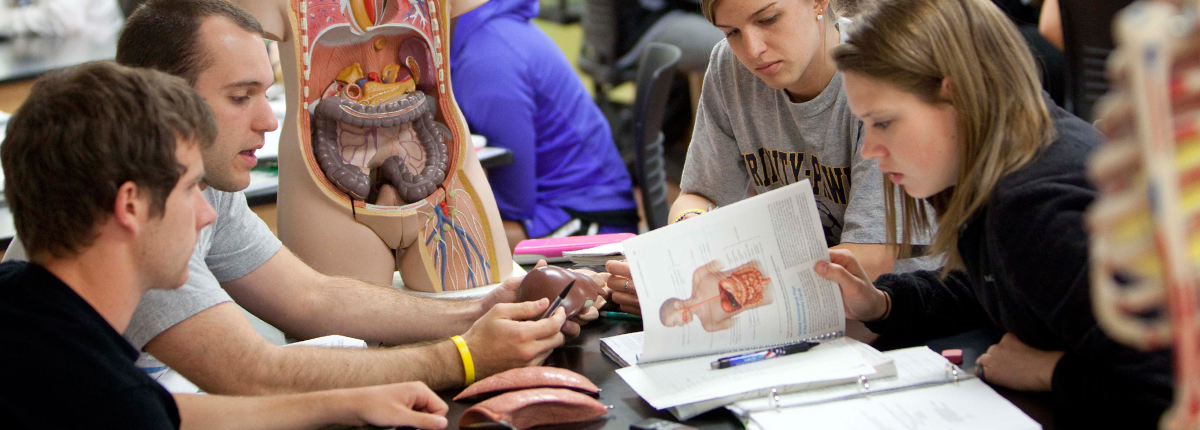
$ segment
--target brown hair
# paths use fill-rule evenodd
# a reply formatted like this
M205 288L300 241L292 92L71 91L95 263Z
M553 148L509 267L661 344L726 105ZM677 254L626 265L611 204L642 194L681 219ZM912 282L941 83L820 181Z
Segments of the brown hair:
M167 198L185 169L177 160L176 143L182 138L198 142L203 149L211 146L218 132L208 104L183 79L152 70L128 68L109 62L97 62L45 75L33 85L30 98L11 116L0 152L0 158L5 176L5 195L13 213L17 234L22 238L31 259L35 261L49 255L58 258L73 256L80 248L91 245L96 237L95 227L110 215L120 186L131 181L148 191L151 201L150 216L161 216Z
M859 0L830 0L825 12L828 16L830 26L837 22L839 15L853 15L857 10ZM701 10L704 15L712 24L716 25L715 9L722 0L701 0ZM814 2L820 0L810 0Z
M846 42L833 50L840 71L859 73L888 83L929 103L950 103L956 110L960 168L955 186L927 199L919 200L910 197L885 180L885 207L889 243L902 243L901 250L908 250L913 233L929 231L931 224L924 203L929 203L938 214L937 231L930 248L930 254L945 253L948 260L943 272L963 267L957 247L959 230L976 211L985 205L1000 179L1027 163L1044 147L1053 142L1055 135L1048 108L1042 96L1038 70L1026 42L1006 15L988 0L891 0L877 3L875 8L865 11L851 28ZM902 212L904 237L897 240L897 205ZM943 81L948 80L951 93L948 100L941 97Z
M199 75L211 61L198 43L199 38L197 34L204 20L211 16L225 17L244 30L261 36L265 33L257 20L247 12L226 0L150 0L139 7L129 16L118 40L116 62L127 66L153 68L186 79L190 85L195 85Z

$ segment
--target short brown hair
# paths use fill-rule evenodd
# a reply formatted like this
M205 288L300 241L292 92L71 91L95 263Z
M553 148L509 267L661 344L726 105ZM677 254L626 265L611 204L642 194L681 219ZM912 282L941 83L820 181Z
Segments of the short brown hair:
M12 210L17 233L22 239L32 261L49 255L59 258L69 257L96 239L95 227L111 214L119 187L130 180L147 191L151 198L150 216L161 216L167 198L186 168L179 163L176 154L177 141L186 139L198 142L203 149L211 146L217 134L216 124L208 104L181 78L148 69L135 69L108 62L96 62L45 75L34 84L31 95L10 119L0 153L0 158L5 176L5 195Z
M128 18L118 40L116 62L127 66L151 68L184 78L190 85L195 85L199 75L211 61L199 44L198 32L204 20L210 16L225 17L244 30L261 36L265 33L258 21L246 11L225 0L150 0L137 8Z

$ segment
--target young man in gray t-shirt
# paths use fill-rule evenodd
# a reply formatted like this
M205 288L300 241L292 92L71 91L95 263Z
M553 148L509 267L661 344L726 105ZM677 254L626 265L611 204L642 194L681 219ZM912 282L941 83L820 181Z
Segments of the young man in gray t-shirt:
M262 146L265 133L279 126L264 94L275 78L263 44L262 26L243 10L223 0L150 0L129 17L118 44L117 61L127 65L169 70L187 77L212 108L219 130L215 145L203 151L205 197L217 211L217 220L203 231L189 263L189 280L184 288L147 295L140 303L125 334L141 351L149 353L207 392L242 395L309 391L419 380L438 390L463 385L467 378L467 364L450 336L460 334L470 350L475 378L480 378L515 367L539 364L564 340L561 331L578 332L578 323L568 323L562 312L535 322L549 305L548 301L513 303L520 279L509 279L482 299L453 301L423 298L352 279L327 276L317 272L286 249L247 206L241 190L249 185L249 171L255 163L254 151ZM230 297L251 313L298 339L340 334L366 340L372 344L426 343L406 348L355 350L277 347L257 334ZM22 257L19 243L6 254L7 260ZM598 312L590 310L586 318L596 318Z

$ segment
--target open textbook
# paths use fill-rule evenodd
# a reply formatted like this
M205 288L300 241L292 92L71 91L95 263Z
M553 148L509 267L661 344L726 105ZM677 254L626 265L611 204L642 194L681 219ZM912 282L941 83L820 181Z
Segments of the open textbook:
M758 349L809 340L833 339L843 335L845 328L844 310L838 285L817 275L812 267L819 261L830 261L827 245L809 181L805 180L742 201L709 213L626 240L622 244L629 263L644 317L645 347L637 362L643 363L742 350Z
M815 262L830 260L825 238L809 182L803 181L628 240L622 244L638 289L644 325L641 342L631 338L624 349L618 339L605 339L605 348L618 347L615 356L632 365L617 372L649 404L658 409L672 408L681 416L691 415L694 411L719 407L739 399L734 396L771 388L853 379L877 372L851 340L844 339L845 317L838 284L819 277L813 270ZM723 355L790 344L813 339L822 343L806 352L725 369L710 369L710 363Z

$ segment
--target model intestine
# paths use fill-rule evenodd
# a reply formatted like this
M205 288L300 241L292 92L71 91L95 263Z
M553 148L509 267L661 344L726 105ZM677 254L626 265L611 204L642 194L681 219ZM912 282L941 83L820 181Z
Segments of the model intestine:
M404 203L413 203L431 195L446 176L448 131L433 120L433 108L423 93L417 91L411 73L399 79L398 66L393 63L381 78L375 71L364 77L359 63L354 63L343 70L325 92L325 96L314 107L312 115L313 130L312 145L315 156L327 178L338 188L356 199L376 203L382 200L391 205L396 204L395 195ZM373 187L369 174L373 169L379 171Z
M1162 429L1200 429L1200 319L1197 295L1200 291L1200 121L1200 63L1196 62L1200 48L1194 13L1183 13L1178 6L1167 3L1139 2L1125 9L1115 21L1117 49L1108 60L1113 88L1097 109L1097 125L1109 138L1109 142L1094 153L1089 169L1103 194L1089 210L1088 220L1092 238L1090 257L1093 302L1097 321L1112 339L1146 350L1174 347L1176 375L1175 407L1162 418Z
M502 271L496 268L498 248L476 183L464 172L468 133L450 93L448 65L443 53L448 49L447 16L438 3L421 0L290 0L298 56L301 114L298 119L301 152L310 174L326 198L351 209L354 220L370 228L391 249L406 286L416 290L439 291L477 287L500 281ZM306 244L295 245L285 242L306 260L320 259L323 251ZM390 279L390 274L358 274L348 270L339 274L375 280ZM293 231L285 235L281 221L281 237L296 237Z

